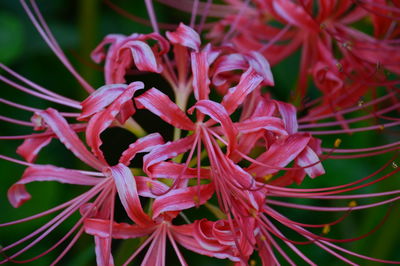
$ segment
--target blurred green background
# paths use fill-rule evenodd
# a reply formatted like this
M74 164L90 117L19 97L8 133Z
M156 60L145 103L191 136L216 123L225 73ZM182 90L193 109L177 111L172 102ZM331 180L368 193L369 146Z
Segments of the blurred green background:
M103 85L103 75L100 67L93 64L89 57L90 52L102 39L106 34L115 33L130 34L134 32L145 33L151 32L151 28L128 19L117 13L100 0L56 0L39 0L38 4L55 37L71 62L88 82L95 87ZM41 38L23 10L19 2L14 0L1 0L0 5L0 61L31 80L48 89L77 100L83 100L87 95L56 57ZM7 190L23 173L24 167L6 161L0 160L0 223L22 218L51 208L83 192L85 188L53 182L36 182L28 185L27 189L32 195L32 199L18 209L12 208L7 199ZM400 260L400 251L399 206L395 204L390 216L378 231L365 239L352 243L342 244L346 248L366 255L385 259ZM372 173L391 157L391 153L377 157L346 160L329 160L323 162L328 174L312 181L307 178L303 187L318 187L331 186L353 181ZM371 230L384 216L389 206L385 206L369 210L354 212L340 224L333 226L328 236L335 238L349 238L358 236ZM299 54L295 54L273 69L277 87L271 89L271 93L280 100L288 100L290 90L294 88L298 71ZM398 139L398 133L392 129L384 131L341 136L343 148L366 147L387 143ZM38 163L81 169L85 167L57 141L53 142L43 150L38 159ZM93 240L91 236L83 236L59 265L95 265ZM0 228L0 246L6 246L33 231L55 215L49 216L18 225ZM48 249L70 229L79 216L74 215L64 223L54 232L19 258L28 259ZM20 92L1 82L0 87L2 98L38 108L60 107ZM338 218L343 214L311 213L306 211L278 208L282 213L300 222L309 223L325 223ZM134 138L132 134L117 130L110 130L104 136L107 153L119 154ZM308 256L320 265L340 265L344 264L313 245L299 247ZM159 21L173 23L181 21L189 23L189 16L157 3L155 7ZM145 5L142 1L114 0L113 2L128 12L147 20ZM113 251L117 266L133 252L137 242L128 241L122 245L120 241L113 244ZM190 265L229 265L230 262L213 259L185 251L185 257ZM400 187L399 174L386 181L364 189L357 193L392 190ZM0 121L0 135L12 135L29 134L31 129ZM16 148L22 141L16 140L8 141L0 140L0 153L15 158L20 158L15 153ZM2 115L24 120L30 120L30 114L2 104L0 108ZM289 199L290 201L313 205L346 206L348 201L326 201ZM32 265L49 265L66 246L62 245L41 259L30 263ZM332 147L336 137L323 138L325 147ZM173 254L167 261L167 265L178 265L178 260ZM202 209L189 211L187 216L194 215L201 218ZM299 265L305 264L292 253L288 251ZM374 264L354 258L355 262L365 265ZM368 203L373 201L366 199L357 202ZM149 80L155 84L161 80ZM278 241L284 249L288 250L282 243ZM110 160L116 160L108 154ZM169 246L169 255L173 253Z

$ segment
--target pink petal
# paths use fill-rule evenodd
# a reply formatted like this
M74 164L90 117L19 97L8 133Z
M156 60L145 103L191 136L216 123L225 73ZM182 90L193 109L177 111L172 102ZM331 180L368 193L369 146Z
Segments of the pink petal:
M129 218L133 220L137 224L143 226L149 225L153 223L149 216L143 211L139 197L138 193L135 179L131 172L129 168L124 165L120 163L118 165L108 168L108 173L114 180L118 193L121 202Z
M208 53L204 51L197 53L191 53L191 63L193 79L192 83L195 97L198 100L203 100L208 98L210 91L209 85L210 83L209 76L208 78L209 72Z
M81 160L95 169L100 170L103 168L103 163L100 162L94 155L90 153L74 131L72 130L70 126L67 122L55 109L50 108L45 111L38 112L38 115L41 116L46 123L52 130L57 136L64 145L70 150Z
M242 54L230 54L219 57L218 60L215 62L212 81L214 85L219 86L225 84L228 80L226 76L227 73L231 73L235 70L243 70L247 68L248 68L248 64L244 58Z
M267 117L263 116L265 117L259 117L247 119L242 122L236 123L235 124L238 129L240 133L246 134L255 132L259 131L263 129L267 131L269 131L279 135L286 136L288 135L288 133L285 129L283 125L283 123L281 119L274 117Z
M86 139L88 144L91 148L93 153L99 158L106 164L103 154L100 148L102 141L100 137L101 133L112 124L121 110L127 103L132 104L132 98L134 94L137 90L142 89L145 85L141 82L132 82L125 90L125 91L116 98L111 105L104 110L94 115L90 120L87 127L86 134ZM133 114L134 110L128 115L130 116Z
M95 244L96 262L98 266L114 266L114 262L112 254L111 255L110 244L111 238L103 238L95 236ZM106 262L107 258L108 256L108 262Z
M247 170L248 172L261 176L274 173L279 170L273 167L284 167L292 161L304 150L310 139L309 135L297 133L298 134L290 135L283 143L275 143L270 146L269 149L258 157L257 160L268 165L273 166L272 167L268 167L256 164L252 164Z
M169 189L169 187L163 183L151 178L140 176L135 176L135 177L138 193L140 196L150 198L156 198L156 197L164 192Z
M224 97L221 104L224 106L228 114L232 114L236 110L239 105L243 103L243 102L250 93L260 85L262 81L262 77L256 73L253 69L250 68L242 75L239 84L235 87L230 88L228 92Z
M159 46L160 50L158 53L159 57L160 56L167 53L168 52L170 48L170 44L169 43L164 37L157 33L153 32L154 33L147 34L143 34L139 35L138 39L143 41L152 40L156 41L157 42L157 46Z
M112 84L110 85L105 85L99 88L86 99L81 103L82 108L82 112L78 119L79 120L87 120L91 116L102 110L109 105L119 96L127 89L127 85L123 84Z
M239 257L233 255L232 249L229 247L224 248L226 249L221 249L217 251L211 250L209 250L201 245L197 240L193 238L193 234L192 232L189 234L182 234L176 233L175 232L174 237L180 245L184 246L187 249L199 254L211 257L213 257L221 259L225 259L227 258L231 260L231 261L238 262L240 261Z
M155 178L168 178L175 179L180 178L184 179L197 178L197 173L198 169L196 168L189 168L184 166L186 165L170 162L159 162L159 163L152 165L151 169L152 177ZM200 170L200 174L199 178L202 179L209 179L210 177L210 170L208 169L201 168Z
M250 67L254 69L257 73L258 74L263 77L263 84L270 86L274 86L274 79L271 71L269 62L267 61L263 55L255 51L252 51L246 55L245 56L249 63Z
M145 108L152 112L168 123L172 125L181 129L188 130L194 130L195 126L194 124L178 106L169 99L169 97L158 90L153 88L141 95L134 100L139 108Z
M136 67L141 71L146 71L158 73L162 73L162 66L158 63L153 51L150 46L146 43L142 41L137 40L133 40L128 42L121 46L118 55L119 59L120 58L127 55L123 51L129 48Z
M137 153L142 152L148 152L157 145L164 144L164 142L162 136L158 133L153 133L137 140L137 141L129 145L128 149L125 150L122 154L120 158L119 162L123 164L128 165L133 158L134 158Z
M304 171L312 178L325 174L325 171L321 163L317 163L317 164L310 167L306 167L319 161L321 161L320 160L316 154L311 148L307 146L299 155L297 159L297 162L299 166L304 167Z
M87 185L92 186L98 184L102 179L89 176L80 173L76 171L71 170L50 165L42 165L40 166L32 166L26 169L23 175L20 180L10 187L8 191L8 196L9 200L14 207L18 207L31 198L30 194L25 190L25 184L37 181L57 181L61 183L64 183L80 185Z
M46 136L42 137L34 137L25 139L23 143L17 148L16 153L23 157L27 162L34 162L38 154L42 148L50 143L52 139L52 136Z
M150 153L145 155L143 159L143 168L146 174L152 177L152 166L160 162L176 157L176 156L189 150L192 146L196 138L194 134L173 142L168 142L153 149Z
M31 199L31 195L27 192L24 185L19 184L15 184L11 186L8 191L8 199L11 204L14 208L18 208L19 207L25 202Z
M191 208L195 206L204 204L208 200L210 199L214 192L214 188L212 184L205 185L200 185L200 187L195 186L176 189L171 190L170 192L164 195L157 197L154 202L153 207L153 219L159 216L161 213L169 211L179 211ZM200 192L198 195L198 189Z
M197 32L191 28L180 22L179 26L176 31L172 32L167 31L166 34L167 38L169 39L171 43L176 45L176 44L184 46L192 49L197 52L199 51L200 45L201 43L200 38Z
M303 7L294 3L290 1L282 0L274 0L273 3L273 7L275 12L289 23L298 27L303 28L315 30L318 33L319 27L315 21L311 17Z
M112 238L121 239L128 239L142 237L151 234L154 230L154 225L152 224L148 226L143 226L133 225L125 223L119 223L113 222L112 229L113 227L112 234ZM110 224L110 220L96 219L90 218L84 220L84 228L86 233L92 235L104 238L110 237L109 232Z
M297 112L295 107L293 105L279 101L274 101L274 102L278 107L278 109L282 118L286 129L289 134L293 134L297 132L298 132Z
M109 44L113 44L121 40L126 37L124 35L114 34L109 34L111 35L107 35L99 45L92 51L91 56L92 60L97 63L99 63L106 59L106 55L105 49L104 47Z

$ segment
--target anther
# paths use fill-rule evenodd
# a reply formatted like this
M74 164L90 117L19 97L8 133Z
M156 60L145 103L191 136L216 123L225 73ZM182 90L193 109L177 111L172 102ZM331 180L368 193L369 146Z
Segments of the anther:
M261 235L260 238L261 241L265 241L268 239L263 235Z
M264 175L263 179L265 183L269 181L270 181L273 176L272 174L269 174L265 176Z
M251 261L250 259L250 266L255 266L256 265L256 261L252 259Z
M392 162L392 166L394 169L398 168L398 166L396 162L394 161Z
M379 130L383 131L385 129L384 125L379 125Z
M339 72L342 72L343 70L343 65L340 63L336 63L336 67L338 68Z
M147 181L146 184L150 189L154 186L153 185L151 182Z
M357 202L354 200L353 200L349 202L348 206L352 208L353 208L357 206Z
M249 211L250 215L255 218L259 215L258 214L257 210L253 209L255 208L250 208Z
M322 230L322 233L326 235L327 234L329 233L331 228L330 225L326 224L326 226L325 224Z
M364 101L363 100L359 100L358 102L358 106L361 107L364 105Z
M334 143L334 147L337 148L339 147L342 141L340 138L337 138Z

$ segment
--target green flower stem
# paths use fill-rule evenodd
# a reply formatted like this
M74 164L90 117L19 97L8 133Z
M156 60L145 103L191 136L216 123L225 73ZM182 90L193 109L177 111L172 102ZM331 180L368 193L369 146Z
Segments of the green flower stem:
M135 136L139 138L147 135L147 133L133 118L129 118L125 123L125 124L121 126L123 128L129 131L135 135Z

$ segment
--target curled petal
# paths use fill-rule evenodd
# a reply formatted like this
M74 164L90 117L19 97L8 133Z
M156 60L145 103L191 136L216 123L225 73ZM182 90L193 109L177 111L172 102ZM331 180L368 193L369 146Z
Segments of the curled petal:
M269 149L258 157L257 160L272 167L264 166L257 164L252 164L247 170L251 173L255 174L259 176L263 176L274 173L279 170L273 167L284 167L296 158L305 148L310 140L310 135L297 133L286 138L284 142L280 143L275 143L270 146Z
M50 165L42 165L40 166L32 166L26 169L21 179L11 187L8 191L8 196L9 200L14 207L18 207L31 198L30 194L25 190L25 184L37 181L57 181L61 183L64 183L80 185L87 185L92 186L97 184L102 181L102 179L89 176L85 175L73 170L57 167Z
M181 129L188 130L194 130L195 127L194 124L178 106L169 99L169 97L160 91L154 88L152 88L141 95L134 100L139 108L145 108L152 112L168 123L172 125Z
M151 178L140 176L135 176L135 178L139 195L145 197L151 198L155 198L158 196L157 195L161 194L166 191L169 187L163 183Z
M117 97L111 105L104 110L98 113L91 118L88 124L86 132L86 139L88 144L92 149L93 153L99 158L106 164L103 154L100 148L102 141L100 137L101 133L114 121L121 110L128 104L133 105L132 100L134 93L138 90L143 88L144 84L141 82L133 82L126 88L124 92ZM128 114L124 114L130 117L134 113L134 109L128 109L132 111Z
M137 153L142 152L147 152L151 151L152 148L156 146L164 143L162 136L158 133L153 133L137 140L137 141L129 145L128 149L127 149L123 152L119 161L119 162L123 164L128 165L130 161L134 158Z
M193 76L193 81L192 83L194 91L195 99L199 100L209 99L208 98L210 91L209 85L210 81L208 75L209 70L208 55L209 54L205 51L197 53L191 53L191 64Z
M243 55L239 54L230 54L219 57L216 61L214 67L214 72L212 80L213 84L217 86L221 86L227 82L226 73L229 73L235 70L242 70L247 68L248 64L244 58Z
M138 39L143 41L152 40L156 41L160 49L159 48L158 55L160 56L168 52L170 48L170 44L169 43L164 37L157 33L153 32L154 33L147 34L143 34L139 35Z
M310 167L307 166L314 164L320 160L316 154L311 148L307 146L299 155L297 159L298 166L305 167L304 170L312 179L325 173L324 169L321 163L320 162Z
M91 116L102 110L109 105L124 92L128 85L122 84L112 84L110 85L105 85L99 88L86 99L81 103L82 108L82 112L78 119L79 120L87 120Z
M15 184L11 186L8 191L8 199L11 204L14 208L18 208L19 207L25 202L31 199L31 195L27 192L24 185L20 184Z
M120 48L118 55L120 58L127 55L124 52L124 50L129 49L135 65L140 71L148 71L158 73L162 73L162 66L158 64L156 56L150 46L146 43L142 41L137 40L133 40L126 43Z
M274 101L277 106L284 123L286 129L289 134L293 134L297 132L298 130L298 124L297 120L296 109L293 105L279 101Z
M266 60L264 56L257 52L253 51L250 52L250 53L245 56L249 63L250 67L254 69L257 73L258 74L263 77L263 83L266 85L270 86L274 86L274 79L271 70L269 62Z
M180 22L179 26L176 31L172 32L166 32L166 35L170 42L176 45L177 44L190 48L197 52L199 51L199 48L201 43L200 38L197 32L191 28Z
M164 195L157 197L154 202L153 207L153 218L157 217L162 213L168 211L179 211L191 208L195 206L204 204L208 200L210 199L214 192L214 188L212 184L205 185L200 185L200 187L195 186L176 189L171 190L170 192ZM200 192L198 195L198 189Z
M224 106L228 114L232 114L251 92L260 85L262 81L262 77L256 73L253 69L249 68L241 77L239 84L235 87L230 88L228 92L224 97L221 104Z
M23 157L27 162L34 162L38 154L43 147L49 144L52 138L51 136L46 136L42 137L34 137L25 139L23 143L17 148L16 153Z
M48 126L57 136L64 145L70 150L81 160L95 169L100 170L103 168L103 163L100 162L94 155L90 153L74 131L70 127L67 122L56 110L50 108L46 110L38 112L37 114L42 117Z
M135 179L131 172L129 168L121 163L115 166L107 168L107 175L111 176L114 180L118 193L121 202L129 218L133 220L137 224L143 226L149 225L153 223L149 216L143 211L140 201L138 193Z
M99 63L106 59L106 55L105 48L104 48L106 45L113 44L125 38L125 36L124 35L116 34L109 34L111 35L107 35L99 45L92 51L91 56L92 60L97 63Z

